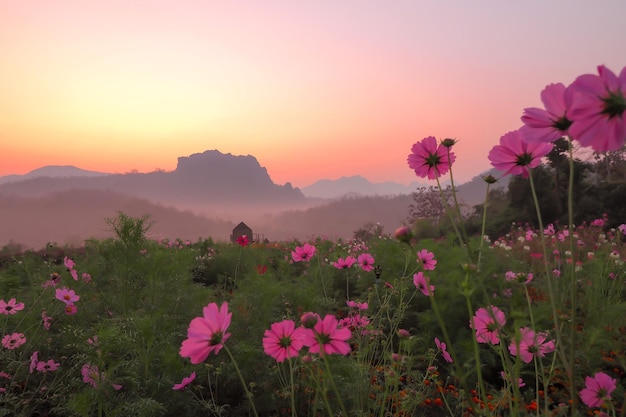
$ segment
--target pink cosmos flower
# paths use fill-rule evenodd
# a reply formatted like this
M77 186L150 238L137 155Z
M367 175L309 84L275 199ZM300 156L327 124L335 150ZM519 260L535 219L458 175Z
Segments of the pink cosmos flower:
M507 381L510 383L512 382L510 377L503 371L501 371L500 374L503 380ZM524 383L522 378L518 378L517 385L519 388L523 387L527 384Z
M77 306L73 304L66 304L64 311L65 311L66 315L73 315L77 313Z
M97 388L101 378L98 366L94 364L87 363L82 366L81 370L81 374L83 378L83 382L88 384L92 386L93 388Z
M67 305L71 305L80 300L80 296L77 295L74 290L65 287L61 289L56 289L55 294L55 298L63 302Z
M364 310L368 309L369 306L367 302L359 303L361 302L356 302L352 300L348 300L347 302L346 300L346 305L351 308L355 308L359 310Z
M23 333L14 333L9 335L5 335L2 339L2 346L10 350L13 350L19 347L25 343L27 339Z
M626 67L623 68L618 76L601 64L598 68L598 75L588 74L579 76L569 87L571 94L571 103L568 116L573 122L569 131L571 136L585 147L589 146L597 152L603 152L616 150L622 147L626 141L626 124L624 118L624 114L626 110Z
M441 352L443 357L445 361L449 363L453 363L453 360L451 356L447 351L447 347L445 343L440 341L436 336L434 340L438 350Z
M36 367L37 371L41 372L43 373L56 371L60 366L60 363L56 363L53 359L51 359L47 361L41 361L37 363Z
M409 338L410 336L410 332L408 330L404 329L399 329L398 332L399 337L404 338Z
M530 363L533 359L533 357L545 357L545 354L555 351L555 346L554 341L546 341L548 335L544 332L537 333L528 327L520 328L521 341L514 340L511 342L508 348L511 355L518 356L525 363Z
M357 312L347 317L343 318L339 321L339 326L343 328L347 328L351 331L360 330L361 335L365 336L371 333L371 330L367 328L371 322L370 318Z
M489 306L487 307L478 309L470 322L470 327L476 331L476 340L480 343L500 344L499 332L506 322L505 314L497 307L493 306Z
M43 288L56 287L61 280L61 276L59 273L55 272L51 274L50 275L50 279L44 282L42 285Z
M425 296L430 296L434 294L435 286L429 284L429 278L424 275L420 270L418 273L414 274L413 282L416 288L420 290Z
M616 388L617 384L617 380L602 372L597 372L592 379L592 377L587 376L585 380L585 388L580 391L579 394L584 404L591 408L596 407L601 407L605 401L611 399L611 394Z
M295 247L295 250L291 252L293 261L295 262L308 261L313 257L316 251L315 246L306 243L302 246Z
M90 274L88 273L82 273L82 278L85 283L90 283L92 280L92 278Z
M266 354L272 357L278 362L282 362L286 359L298 356L303 344L305 329L301 327L295 328L295 323L291 320L283 320L283 321L272 324L270 329L265 331L262 343Z
M74 269L72 269L69 271L72 277L75 281L78 281L78 272Z
M194 370L188 377L184 377L181 382L182 383L174 384L172 388L174 390L181 390L183 389L196 379L196 373Z
M362 270L366 271L367 272L372 271L374 268L375 259L374 258L371 254L367 253L363 253L358 256L357 261Z
M435 137L429 136L415 143L412 147L412 153L408 156L407 161L410 168L414 170L416 175L423 178L434 179L438 178L446 173L455 160L455 156L453 152L448 152L448 148L442 144L438 145Z
M230 336L230 333L226 333L231 321L232 313L228 313L228 303L225 301L219 309L216 303L211 303L207 306L203 308L203 317L195 317L190 323L187 333L187 339L183 341L179 352L181 357L189 357L192 364L198 364L202 362L213 352L217 355Z
M39 363L38 356L38 351L34 351L31 355L30 359L29 372L30 373L32 374L37 367L38 361Z
M249 245L249 240L247 235L242 235L238 237L236 241L240 246L244 247Z
M422 264L424 270L435 270L437 262L438 261L434 259L435 257L434 253L430 252L425 249L421 249L417 254L418 261Z
M19 311L23 310L25 306L23 302L17 303L16 298L12 298L7 302L3 301L5 300L0 300L0 314L11 315L15 314Z
M303 338L303 344L309 347L309 353L319 353L323 348L324 354L336 354L347 355L351 350L350 344L346 342L351 336L351 331L347 328L342 328L338 327L338 320L332 315L326 315L323 320L318 320L312 329L306 329Z
M526 108L521 119L524 125L519 131L527 142L553 142L566 135L569 128L572 123L566 116L567 109L566 98L566 87L561 83L547 85L541 93L541 99L546 109L532 108Z
M74 260L65 256L64 259L64 265L68 271L74 269L75 264Z
M488 158L496 169L504 171L504 175L522 175L523 178L527 178L529 174L529 168L536 168L540 163L542 158L552 150L553 146L551 143L530 143L525 141L519 130L506 133L500 139L500 144L493 147L488 154Z
M355 258L351 256L347 256L345 259L341 258L340 258L335 262L333 262L333 266L338 269L347 269L351 268L356 261L356 259Z
M624 235L626 235L626 224L622 224L618 226L618 230Z

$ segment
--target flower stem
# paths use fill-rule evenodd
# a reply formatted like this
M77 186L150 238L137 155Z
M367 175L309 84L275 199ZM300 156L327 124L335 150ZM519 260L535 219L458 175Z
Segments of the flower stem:
M226 345L223 345L224 349L225 350L234 366L241 383L246 394L246 396L249 402L255 417L259 417L253 400L253 394L249 390L235 359L230 350Z
M533 181L532 170L529 169L529 180L534 204L538 221L539 231L543 255L543 261L545 277L547 281L551 307L557 342L558 352L566 369L567 374L571 377L573 368L570 367L570 363L567 359L567 356L563 348L562 339L557 310L555 304L555 294L552 281L548 267L547 258L547 248L544 231L544 227L535 186ZM573 394L571 390L569 394Z

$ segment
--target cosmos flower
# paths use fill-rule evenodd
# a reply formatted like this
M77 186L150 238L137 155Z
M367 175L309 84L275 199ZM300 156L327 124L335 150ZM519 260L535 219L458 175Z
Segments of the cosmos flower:
M566 94L567 88L561 83L547 85L541 93L541 99L544 105L545 109L535 108L526 108L521 119L524 125L520 130L521 134L527 142L553 142L566 135L572 123L566 116L567 111Z
M434 340L438 350L441 352L443 357L446 362L450 363L454 362L451 356L447 351L447 347L445 343L440 341L437 337Z
M350 256L346 256L346 259L340 258L335 262L333 262L333 266L338 269L347 269L351 268L356 261L355 257Z
M437 262L435 259L435 255L431 252L425 249L421 249L417 254L418 261L423 265L424 270L435 270Z
M506 133L500 139L500 144L493 147L489 152L488 157L494 167L500 171L504 171L504 175L521 175L526 179L529 175L529 168L535 168L540 164L541 158L545 156L552 150L553 146L551 143L532 143L525 141L519 130Z
M295 247L295 250L291 252L292 256L292 260L295 262L308 261L313 257L316 251L315 246L306 243L302 246Z
M11 315L15 314L19 311L23 310L25 306L24 303L20 302L18 303L15 298L11 298L8 302L3 301L5 300L0 300L0 314Z
M363 253L358 256L357 261L361 269L367 272L372 271L374 268L375 259L374 258L371 254L367 253Z
M174 390L181 390L185 388L188 385L195 380L196 376L196 372L192 372L188 377L184 377L181 382L182 383L174 384L172 388Z
M570 86L571 100L568 116L572 121L572 125L569 130L570 135L583 146L589 146L598 153L620 149L626 141L626 126L624 115L626 108L626 67L623 68L618 76L601 64L597 69L599 75L591 74L580 75Z
M272 357L278 362L282 362L286 359L297 357L303 345L305 329L301 327L296 328L293 320L284 320L283 321L272 324L270 329L265 331L262 343L266 354Z
M407 158L408 166L414 170L416 175L422 178L435 179L446 173L455 160L455 156L453 152L449 152L449 147L440 144L438 145L435 137L429 136L417 142L412 146L411 153Z
M430 296L434 294L435 286L429 283L429 278L424 275L420 270L418 273L414 274L413 282L416 288L420 290L425 296Z
M247 235L240 235L236 240L237 242L240 246L245 247L249 245L249 240Z
M71 305L80 300L80 296L77 295L74 290L65 287L60 289L56 289L55 294L55 298L63 302L67 305Z
M617 384L617 380L602 372L598 372L592 377L587 376L585 380L585 388L580 391L579 394L584 404L591 408L595 407L599 407L603 405L605 401L611 399L611 394L616 388Z
M521 341L514 340L510 343L508 348L511 355L518 356L525 363L530 363L533 359L533 357L545 357L545 354L555 351L555 346L554 341L546 341L548 335L544 332L537 333L528 327L520 328Z
M179 352L181 357L188 357L193 365L203 362L212 352L217 355L222 348L224 343L230 337L230 333L226 333L231 321L232 313L228 313L228 305L225 301L219 309L216 303L211 303L207 306L203 308L203 317L197 317L191 320L187 333L187 339L183 341Z
M479 343L500 344L499 332L506 322L505 314L497 307L493 306L489 306L487 307L478 309L470 322L470 327L476 331L476 338Z
M351 336L351 332L348 328L340 327L337 319L332 315L326 315L323 320L318 320L316 324L311 328L307 328L304 334L303 339L304 345L309 347L309 353L320 353L321 350L326 354L336 354L347 355L351 350L350 344L346 342Z

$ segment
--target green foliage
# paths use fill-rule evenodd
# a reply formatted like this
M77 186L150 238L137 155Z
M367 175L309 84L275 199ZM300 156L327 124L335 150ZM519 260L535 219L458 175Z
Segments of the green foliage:
M255 408L263 415L284 415L289 407L288 364L279 364L264 352L261 339L272 323L288 319L298 322L304 311L349 318L355 311L346 305L347 300L367 302L368 332L353 331L351 356L330 356L330 372L318 358L309 363L299 360L293 361L298 415L326 414L322 392L335 410L342 404L354 415L382 415L402 409L413 415L430 415L423 402L439 395L422 381L441 381L427 369L435 365L446 383L476 385L477 379L466 292L472 305L500 304L507 314L506 337L511 337L519 327L531 326L551 332L552 313L544 298L547 291L540 261L529 254L539 251L536 240L526 243L526 227L510 226L498 245L483 248L480 271L468 271L466 252L453 238L418 238L410 247L387 236L371 238L368 242L315 240L316 254L310 262L291 262L291 251L301 242L245 246L201 240L197 244L143 240L128 245L119 238L88 242L84 248L64 250L74 260L79 279L74 281L64 264L33 253L20 255L0 269L0 288L26 305L25 310L10 316L1 316L7 333L23 331L29 342L17 350L0 349L0 369L13 377L7 393L0 395L0 415L103 416L250 415L251 409L233 364L222 351L196 366L178 355L190 321L210 302L227 302L233 315L227 343L254 398ZM624 269L612 252L622 246L599 240L598 229L580 228L579 235L585 243L576 255L583 259L588 251L596 254L582 265L579 295L582 318L579 378L606 365L607 352L623 352L624 338L618 325L626 321ZM436 288L437 309L444 314L450 349L454 350L455 364L445 363L435 350L433 338L444 339L433 303L413 285L413 274L421 270L415 255L420 248L433 252L438 260L436 271L425 271ZM480 346L480 364L486 383L496 391L502 385L500 355L488 346ZM53 272L63 276L58 288L68 286L80 295L77 314L65 315L64 304L54 297L54 288L42 288ZM335 269L331 264L339 258L366 252L372 254L381 270L379 281L373 271ZM54 359L62 365L56 373L28 373L29 357L36 350L41 360ZM96 388L84 383L81 369L87 364L97 365L103 379ZM503 279L509 270L537 275L531 286ZM570 295L568 287L557 280L555 301L566 310ZM197 379L183 391L172 391L172 386L195 370ZM54 318L50 330L42 328L41 311ZM533 290L533 321L529 320L527 289ZM400 398L401 392L407 399L392 408L385 398ZM565 253L565 244L555 239L550 249ZM472 237L467 246L475 252L482 240ZM623 355L615 355L612 362L623 369ZM411 337L399 338L399 329L407 330ZM531 382L534 376L525 369L524 379ZM450 401L462 408L460 399L450 396ZM90 273L91 283L82 279L82 272ZM392 353L404 357L402 362L392 359ZM564 268L557 259L553 268Z
M105 221L121 244L127 249L137 249L145 243L147 233L153 225L154 221L150 220L150 215L146 214L140 217L133 217L128 215L123 212L119 211L117 217L113 218L107 218Z

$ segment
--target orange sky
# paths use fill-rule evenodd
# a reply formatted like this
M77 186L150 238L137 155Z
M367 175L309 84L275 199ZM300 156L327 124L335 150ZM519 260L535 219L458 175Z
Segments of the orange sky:
M428 135L458 138L455 178L463 182L489 168L487 153L505 132L519 128L523 107L538 106L540 90L551 81L568 83L602 63L617 72L626 64L624 52L626 1L604 1L602 8L587 0L441 2L355 0L302 2L271 0L238 2L207 1L111 0L106 1L62 0L51 2L2 1L0 7L0 175L21 174L45 165L74 165L84 169L111 172L174 170L178 157L213 149L232 154L254 155L276 183L306 186L319 179L361 174L373 181L409 182L416 179L405 163L412 143Z

